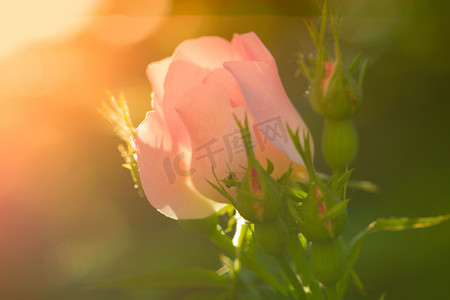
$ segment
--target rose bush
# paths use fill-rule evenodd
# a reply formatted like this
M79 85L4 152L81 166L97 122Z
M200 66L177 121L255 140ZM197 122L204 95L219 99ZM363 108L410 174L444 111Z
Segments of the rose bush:
M210 36L184 41L177 48L172 56L148 65L147 74L153 89L152 111L148 112L146 118L138 127L136 133L137 156L141 181L146 195L151 204L162 213L171 218L178 219L191 219L207 217L222 207L228 201L209 185L206 179L215 182L212 167L220 180L229 176L229 168L239 177L243 175L247 160L239 131L233 115L242 120L247 116L251 125L252 137L256 157L265 166L267 158L273 162L275 178L284 172L292 162L298 168L303 163L286 131L286 124L295 129L299 128L301 133L306 133L306 126L287 96L280 80L275 60L254 32L240 35L235 33L231 43L219 37Z

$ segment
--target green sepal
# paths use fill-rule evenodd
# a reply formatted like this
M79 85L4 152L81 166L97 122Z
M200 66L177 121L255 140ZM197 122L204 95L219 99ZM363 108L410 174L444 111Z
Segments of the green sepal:
M294 134L289 126L286 127L297 150L305 163L310 179L310 185L308 188L308 196L302 202L304 203L298 208L299 216L294 216L299 222L301 232L311 241L317 240L321 241L333 239L340 235L344 229L347 221L346 206L347 203L341 201L334 191L326 186L319 177L314 168L312 161L310 142L310 138L309 134L305 135L303 146L300 142L298 129ZM316 187L318 187L323 197L319 200L325 203L327 211L334 207L334 208L327 216L325 220L318 210L318 203L316 197ZM345 173L340 177L334 176L335 183L331 183L330 187L335 187L339 190L345 187L345 184L351 174L351 171ZM293 207L292 205L289 209L292 215ZM329 220L330 224L326 224Z
M342 55L339 42L339 34L342 16L333 17L332 10L327 11L326 4L324 1L322 9L321 20L319 28L312 22L305 21L305 25L317 50L317 55L307 60L301 55L298 62L300 70L304 74L310 85L308 92L308 98L311 105L316 112L324 117L336 119L343 119L352 117L359 109L362 97L361 87L364 70L364 62L362 65L359 78L356 78L361 59L361 54L357 55L350 64L348 68L343 66ZM328 56L327 45L325 39L328 24L332 31L334 43L334 57ZM327 67L331 68L327 72Z
M362 64L359 75L358 80L358 84L362 89L363 83L363 82L367 67L368 63L368 59L365 59Z
M274 170L274 166L272 162L268 159L266 159L267 163L266 172L268 175L271 175Z
M345 213L347 206L347 205L350 200L351 199L347 199L345 200L340 202L336 204L330 208L325 212L322 218L323 221L331 220L339 216L344 213Z
M346 226L347 220L346 206L347 202L341 201L323 185L323 186L313 183L312 183L307 197L298 208L298 212L301 218L296 217L296 219L303 221L299 225L300 232L310 241L320 241L322 242L334 239L342 233ZM321 198L317 199L317 187L322 194Z
M289 167L287 171L282 174L280 178L277 179L277 182L282 185L284 185L288 183L292 175L293 169L292 170L292 165L289 165Z
M235 120L241 131L241 135L245 146L248 162L245 174L242 180L237 186L237 191L236 200L234 204L241 216L253 223L261 223L271 221L277 218L283 212L285 203L284 196L280 183L274 180L269 174L261 165L255 157L253 150L247 116L245 118L243 126L235 115ZM273 169L273 164L268 162L267 170L271 172ZM286 172L289 174L289 170Z
M287 206L291 216L301 225L303 225L304 222L298 211L299 207L300 206L296 203L292 201L288 201L288 202Z
M358 69L359 65L361 61L362 55L360 52L353 60L350 65L348 69L350 73L354 76L355 76Z
M370 181L364 180L348 180L347 183L347 187L357 190L358 190L371 193L376 193L380 191L380 187L374 183ZM332 179L334 175L332 176L322 173L318 173L319 178L322 180L330 182Z
M252 143L251 139L251 135L248 124L248 119L246 114L245 117L244 124L243 126L235 114L234 116L233 114L235 121L240 129L242 139L244 143L246 153L248 161L256 161L255 155L254 155Z
M310 136L309 131L306 135L303 141L303 147L300 141L299 134L299 129L297 129L294 134L291 128L287 124L287 129L291 139L295 146L303 161L308 172L311 181L317 181L318 177L316 173L315 169L313 165L311 150Z
M222 182L223 183L229 188L229 187L233 187L239 185L237 184L239 183L234 180L223 179Z
M309 188L304 188L304 185L301 183L292 181L287 184L283 186L283 190L282 190L285 197L285 199L289 199L295 202L303 202L303 200L307 198Z
M337 194L339 194L348 182L353 172L353 168L352 170L348 170L340 177L335 176L337 177L333 180L329 182L332 182L331 187L331 191ZM336 173L335 173L336 175L338 174Z
M217 185L206 179L206 180L211 186L212 187L228 200L231 204L235 205L235 201L231 195L227 192L220 182L215 172L214 168L212 168L212 172L214 177L215 177L217 184Z

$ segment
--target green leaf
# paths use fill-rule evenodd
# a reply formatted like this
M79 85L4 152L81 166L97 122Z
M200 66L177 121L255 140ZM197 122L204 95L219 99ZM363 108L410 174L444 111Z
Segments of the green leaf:
M437 225L450 219L450 214L435 217L413 218L381 218L370 224L367 229L371 232L386 231L399 231L409 229L425 228Z
M367 294L361 280L357 274L353 269L350 269L350 274L357 289L361 295L366 296L367 296Z
M348 183L348 187L354 189L372 193L376 193L379 192L380 188L374 183L369 181L361 180L349 180Z
M344 212L350 199L346 199L336 204L326 211L321 219L325 221L330 220L335 218Z
M233 281L230 278L218 275L215 271L200 269L183 269L181 270L159 271L116 280L101 282L92 284L86 288L89 289L145 289L161 289L184 288L203 288L228 289Z
M353 264L356 260L359 254L361 247L363 241L368 234L381 231L399 231L409 229L427 228L428 227L440 224L450 219L450 214L435 217L417 218L414 219L410 218L381 218L373 222L356 236L355 237L352 242L349 254L349 261Z
M384 300L385 298L386 293L383 293L379 299L380 300Z
M380 218L373 222L366 228L353 238L348 256L348 270L352 269L354 264L358 257L361 250L362 244L366 236L370 234L375 232L386 231L400 231L410 229L414 229L425 228L433 226L438 225L450 219L450 214L446 214L448 215L443 215L434 217L416 218ZM348 273L344 276L347 277ZM356 282L357 286L359 284Z

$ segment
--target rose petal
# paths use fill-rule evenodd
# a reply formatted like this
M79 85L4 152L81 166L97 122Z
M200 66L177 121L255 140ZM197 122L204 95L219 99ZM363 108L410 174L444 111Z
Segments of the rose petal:
M233 51L241 56L241 60L247 60L268 61L266 62L273 61L275 64L275 61L269 50L265 46L259 38L254 32L250 32L243 34L234 34L233 38L231 43Z
M266 124L266 130L261 128L265 136L278 148L287 154L290 159L300 164L304 164L299 154L291 140L287 135L286 124L288 124L293 130L300 129L301 141L307 129L303 121L287 96L285 92L278 74L277 66L273 58L259 39L252 33L233 37L244 45L248 52L250 58L263 60L232 61L224 63L224 67L232 73L238 82L249 109L258 124ZM272 125L268 124L273 121Z
M203 37L184 41L178 46L173 55L165 77L163 87L164 93L162 98L155 97L155 109L163 113L165 121L172 136L177 136L176 140L185 147L189 147L188 136L178 116L173 117L175 113L174 108L182 97L188 90L201 84L204 78L213 70L222 66L223 61L231 58L231 46L229 42L219 37ZM164 73L162 65L160 69L160 74ZM159 91L157 95L163 95ZM154 70L156 74L158 70Z
M136 133L136 141L139 171L142 185L148 200L159 211L170 218L177 219L194 219L207 217L219 209L222 205L208 199L193 188L190 181L189 170L192 172L190 164L191 153L180 151L180 148L170 134L161 117L157 112L148 112L145 121L138 126Z
M239 85L233 75L227 70L223 68L215 70L211 72L205 77L204 82L207 83L219 83L225 87L227 91L230 98L231 106L232 107L242 106L246 107L247 106L244 99L241 91Z
M204 83L196 88L189 90L180 101L176 109L186 128L190 135L192 148L192 167L199 171L192 175L192 181L197 190L204 195L216 201L226 201L226 199L221 197L216 190L211 187L206 180L216 183L215 179L212 172L212 167L220 180L228 176L228 166L234 170L239 170L241 166L247 165L247 159L243 148L236 150L233 146L235 141L242 144L239 130L233 115L237 116L243 120L245 115L245 108L243 107L232 109L227 91L223 85L215 83Z
M234 59L231 49L231 44L223 38L212 36L208 36L195 39L187 40L183 42L178 46L173 55L173 60L168 70L164 84L165 95L164 103L165 107L170 106L174 106L178 100L185 92L191 88L201 84L206 75L213 70L218 68L222 68L223 62Z
M174 53L174 61L181 60L188 61L196 65L201 68L211 69L221 68L224 61L233 59L230 42L218 36L205 36L199 38L183 41L177 48Z
M164 94L164 82L170 65L172 61L172 57L169 57L162 60L149 64L146 71L149 80L152 86L152 89L154 93L154 98L158 103L163 98Z

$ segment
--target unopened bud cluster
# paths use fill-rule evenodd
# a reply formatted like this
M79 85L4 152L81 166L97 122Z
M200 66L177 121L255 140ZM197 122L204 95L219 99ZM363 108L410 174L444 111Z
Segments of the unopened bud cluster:
M345 210L335 217L329 219L325 217L326 212L332 207L337 204L337 200L330 191L323 193L317 185L311 184L308 196L303 202L299 209L299 213L303 221L299 225L299 230L311 243L309 258L311 268L316 278L325 285L334 285L342 276L345 270L345 256L342 248L338 241L338 238L345 228L347 221L347 214Z
M308 96L309 101L315 112L324 117L324 129L322 137L322 150L325 160L332 170L342 173L345 169L356 157L358 150L358 137L352 119L359 109L362 101L362 81L366 64L363 63L359 72L360 55L355 58L348 68L344 65L338 41L339 36L340 18L336 21L330 13L330 23L335 43L334 59L327 54L324 37L327 26L327 12L324 6L321 27L318 31L313 23L306 25L318 49L317 57L311 58L309 66L302 56L300 60L300 66L310 85Z
M315 75L312 79L309 95L309 100L314 110L323 117L338 120L346 119L353 117L360 107L362 95L360 87L349 71L345 69L340 59L333 61L322 61Z
M281 217L285 209L285 200L282 193L280 185L276 180L274 180L255 158L251 144L251 138L246 119L244 128L238 121L244 143L248 160L247 170L244 177L241 182L237 184L237 193L235 206L241 216L245 218L248 222L254 223L254 233L255 239L259 247L268 253L276 255L282 253L286 247L288 242L288 232L285 224Z
M318 242L326 242L336 238L342 233L345 228L347 221L347 215L345 212L334 218L328 219L324 218L326 212L332 207L337 204L335 199L327 195L323 195L321 191L317 185L311 184L308 196L303 202L299 209L299 214L303 221L298 225L301 232L309 241Z

